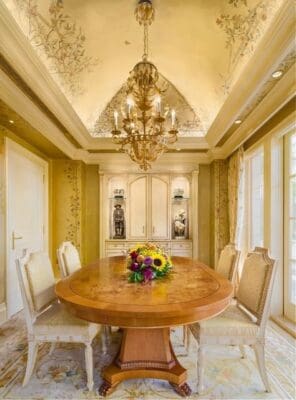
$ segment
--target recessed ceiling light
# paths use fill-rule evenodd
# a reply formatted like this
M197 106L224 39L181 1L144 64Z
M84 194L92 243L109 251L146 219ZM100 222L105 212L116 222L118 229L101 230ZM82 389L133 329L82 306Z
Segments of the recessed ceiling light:
M282 70L278 70L272 73L272 77L276 79L282 76L283 72Z
M176 148L176 151L181 151L181 148Z
M14 120L9 120L9 123L12 124L14 123Z
M238 119L233 122L236 124L241 124L242 122L242 120Z

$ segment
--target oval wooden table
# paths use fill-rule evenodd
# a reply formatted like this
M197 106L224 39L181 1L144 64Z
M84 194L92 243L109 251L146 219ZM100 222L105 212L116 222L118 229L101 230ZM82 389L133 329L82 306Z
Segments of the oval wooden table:
M168 276L160 280L156 280L146 285L134 283L128 283L125 257L118 256L102 259L76 272L69 277L58 282L56 286L56 294L61 301L66 304L70 312L82 319L102 324L117 326L123 328L123 335L120 349L114 360L103 372L103 383L100 388L100 395L108 395L122 380L137 378L151 378L167 380L180 395L186 396L192 392L186 382L187 372L179 363L174 353L170 340L170 326L184 325L212 317L224 310L230 302L232 295L232 286L230 282L223 278L210 268L198 261L183 257L173 257L174 270Z

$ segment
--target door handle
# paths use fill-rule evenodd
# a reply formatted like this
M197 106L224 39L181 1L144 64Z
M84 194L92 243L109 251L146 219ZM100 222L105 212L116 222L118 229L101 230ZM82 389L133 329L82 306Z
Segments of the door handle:
M143 225L142 229L142 233L145 233L145 227Z
M13 230L12 235L12 248L14 251L15 247L15 242L16 240L20 240L23 239L23 236L19 235L17 235Z

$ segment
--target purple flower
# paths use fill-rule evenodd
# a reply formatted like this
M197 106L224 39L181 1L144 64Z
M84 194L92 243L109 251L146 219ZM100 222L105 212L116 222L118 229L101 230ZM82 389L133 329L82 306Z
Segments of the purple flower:
M153 270L150 268L146 268L143 272L144 280L145 282L149 281L153 279Z
M135 272L139 270L139 264L134 262L135 263L132 263L130 267L129 267L131 271Z
M149 266L152 265L153 261L153 258L149 256L147 256L144 260L144 264Z

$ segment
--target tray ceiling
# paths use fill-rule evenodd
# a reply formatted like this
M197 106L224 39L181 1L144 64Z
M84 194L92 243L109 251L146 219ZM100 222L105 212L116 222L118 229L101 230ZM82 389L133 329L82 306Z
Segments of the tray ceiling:
M164 81L168 86L165 102L175 106L178 112L181 136L188 137L196 137L205 136L238 79L243 75L244 68L282 5L284 0L154 0L156 18L150 29L150 58L156 65ZM125 82L131 69L142 57L142 31L134 17L135 0L59 0L55 1L43 0L3 0L32 47L91 135L95 137L108 137L110 129L110 118L113 108L122 102Z

